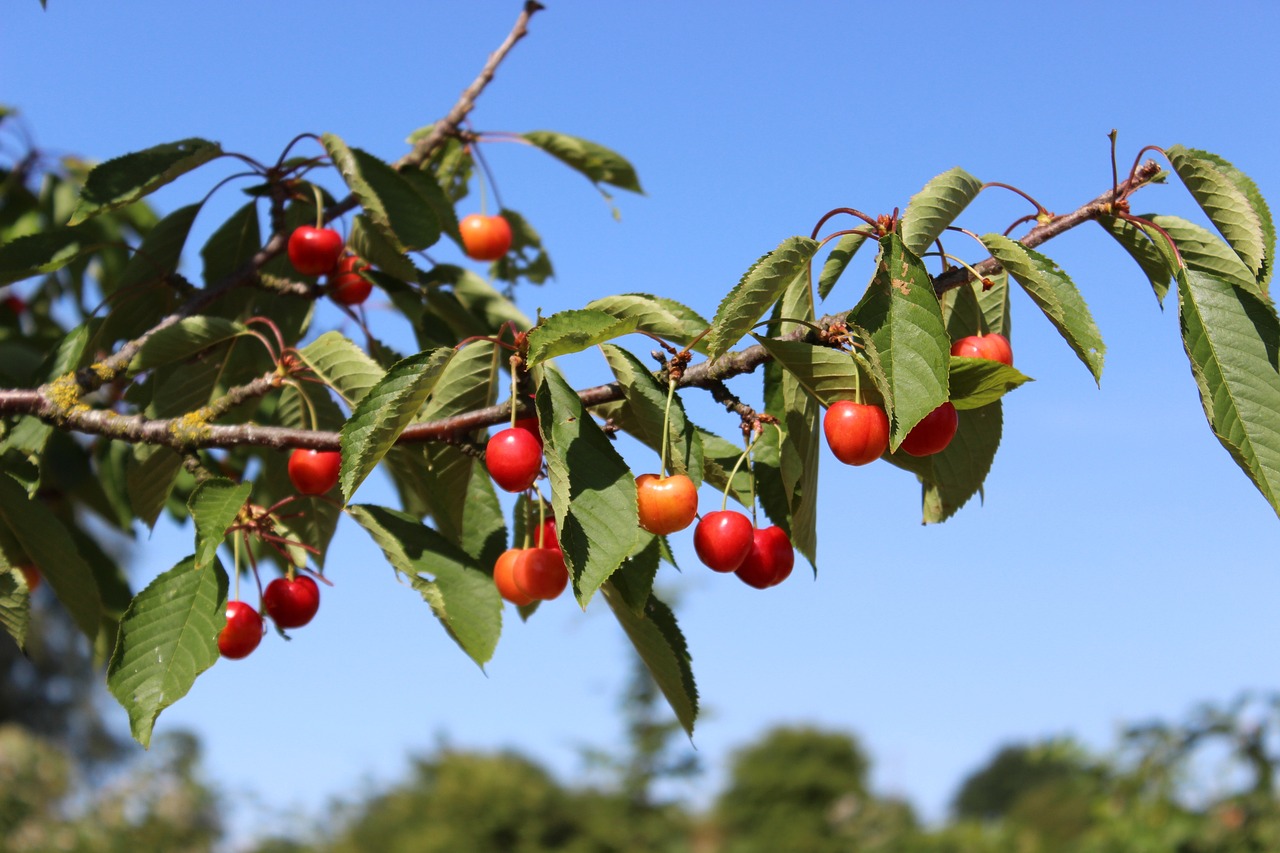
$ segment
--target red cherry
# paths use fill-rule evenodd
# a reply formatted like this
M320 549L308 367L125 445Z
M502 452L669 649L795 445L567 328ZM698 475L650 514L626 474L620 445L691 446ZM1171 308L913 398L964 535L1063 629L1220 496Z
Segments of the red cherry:
M533 417L516 419L515 428L527 431L537 440L540 447L542 446L543 442L540 432L538 420L536 416Z
M465 252L472 259L490 261L496 260L504 256L510 249L512 242L512 234L509 222L501 215L487 216L479 214L472 214L463 218L459 224L459 228Z
M316 583L310 576L298 575L292 580L285 578L278 578L269 583L263 595L262 602L265 610L279 628L299 628L310 622L318 610L319 604L319 589Z
M900 449L912 456L926 456L940 452L949 445L958 428L958 415L953 404L948 400L927 415L913 427L900 445Z
M879 458L887 450L889 443L889 422L885 411L878 406L843 400L834 403L829 407L824 417L823 427L827 442L837 459L848 465L865 465Z
M503 489L510 492L521 492L531 487L539 474L543 461L541 444L528 430L517 428L507 428L494 435L486 446L485 463L493 480Z
M560 551L561 547L558 541L556 522L554 517L548 517L541 525L540 540L539 535L536 531L533 540L534 546L553 550Z
M516 587L523 593L532 599L551 600L559 596L567 586L569 577L561 551L545 548L528 548L514 561L513 576Z
M368 269L369 265L357 256L348 254L342 257L329 277L328 294L333 301L348 306L362 304L368 297L374 285L361 274Z
M27 309L27 305L25 301L16 295L9 295L4 298L1 303L16 315L22 315Z
M766 588L780 583L790 575L794 565L794 552L789 538L781 528L774 526L754 530L752 545L746 557L735 573L741 579L750 586L760 589Z
M298 273L310 276L326 275L334 270L343 252L343 238L338 232L330 229L304 225L295 229L289 238L287 250L291 262Z
M523 592L515 583L514 570L517 563L525 549L512 548L506 551L499 557L494 566L493 577L496 587L503 598L518 606L524 606L530 604L534 599Z
M1013 359L1010 343L1004 335L992 333L992 334L965 337L956 341L951 348L951 355L960 357L979 358L1000 362L1012 367Z
M705 514L694 529L694 546L699 558L705 565L718 572L733 572L739 568L752 548L754 531L751 521L745 514L731 510L722 510Z
M665 535L687 528L695 518L698 506L697 489L690 478L682 473L667 477L646 473L636 478L639 523L642 528L657 535Z
M264 623L259 613L244 601L235 600L228 602L226 612L226 624L218 635L218 646L222 656L231 659L243 659L256 649L262 638L264 630Z
M42 584L43 578L38 568L31 564L24 564L17 567L19 571L23 574L27 587L28 593L33 593Z
M301 449L296 449L291 452L288 464L289 477L299 493L306 495L319 495L330 491L338 482L341 465L341 453L337 451L321 451Z

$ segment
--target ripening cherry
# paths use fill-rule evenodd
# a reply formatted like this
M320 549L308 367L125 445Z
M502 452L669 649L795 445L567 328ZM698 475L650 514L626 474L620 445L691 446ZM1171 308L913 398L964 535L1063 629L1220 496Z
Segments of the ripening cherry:
M743 513L731 510L719 510L704 515L695 527L694 536L695 551L702 562L715 571L725 573L736 571L742 564L753 545L754 529L750 519Z
M343 256L330 276L327 291L330 298L340 304L350 306L361 304L370 296L373 285L362 273L369 268L368 264L356 255L348 254Z
M735 573L743 581L754 588L763 589L780 583L791 574L794 564L794 553L790 539L781 528L774 526L754 530L752 545L746 557Z
M541 470L543 459L541 442L528 430L512 426L493 435L486 446L485 463L492 479L503 489L509 492L523 492L532 486Z
M236 600L228 602L226 612L226 624L218 634L218 647L222 656L231 659L242 659L255 650L261 641L264 631L264 623L260 614L245 601Z
M1013 358L1009 341L1005 336L997 333L983 335L967 336L956 341L950 350L951 355L959 357L980 358L1000 362L1009 366L1013 366Z
M511 228L507 220L500 215L487 216L479 214L471 214L460 220L459 227L465 253L472 259L490 261L496 260L504 256L510 249L513 239Z
M291 481L299 493L306 495L321 495L331 490L338 483L341 466L341 453L337 451L321 451L305 449L296 449L291 452L288 464L288 472Z
M287 578L277 578L267 586L262 599L263 607L278 627L282 629L302 627L310 622L318 610L320 594L317 584L310 576L298 575L291 580Z
M493 576L494 582L501 596L506 600L518 606L524 606L531 604L534 599L523 592L516 584L514 574L516 563L525 549L511 548L500 555L494 566Z
M888 418L882 407L845 400L834 402L824 415L823 428L828 445L838 460L849 465L865 465L881 457L888 448L890 431Z
M344 244L342 236L335 230L307 225L301 225L293 231L288 241L287 250L291 263L299 274L310 276L327 275L335 269L343 252Z
M694 520L698 507L697 488L686 474L676 474L666 478L648 472L636 478L638 515L640 527L657 535L666 535L687 528Z
M946 401L926 416L915 425L901 443L900 448L910 455L917 457L931 455L942 451L949 445L958 428L958 415L954 406L950 401Z
M527 548L514 561L512 572L516 587L525 595L531 599L542 600L551 600L557 598L566 588L569 578L562 554L558 549L542 548Z

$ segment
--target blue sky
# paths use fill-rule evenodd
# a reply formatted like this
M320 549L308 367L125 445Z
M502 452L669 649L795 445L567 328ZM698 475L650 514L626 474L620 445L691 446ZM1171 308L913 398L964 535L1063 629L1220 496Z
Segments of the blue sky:
M1013 344L1019 368L1036 379L1005 401L1005 437L980 506L976 501L943 527L920 527L918 484L884 463L851 470L824 455L818 580L799 568L788 583L763 593L700 567L687 537L674 541L684 574L664 569L659 582L676 592L706 711L694 740L711 773L680 793L704 803L721 779L728 751L776 723L800 721L856 730L876 761L875 780L937 818L960 778L1005 741L1072 732L1102 748L1122 722L1181 715L1198 701L1277 685L1280 523L1208 430L1184 356L1173 303L1161 312L1138 268L1096 227L1083 227L1043 247L1080 285L1109 347L1101 390L1030 302L1015 299ZM604 294L642 291L679 298L707 316L751 262L837 205L887 213L947 167L1018 185L1062 213L1110 186L1107 132L1117 127L1123 164L1144 144L1200 146L1230 159L1273 197L1280 187L1271 110L1280 79L1274 56L1280 14L1271 3L1233 3L1229 17L1185 1L1154 7L1110 4L599 3L550 0L472 114L478 130L558 129L616 148L635 163L647 196L618 193L619 224L586 181L526 147L488 145L504 201L542 232L558 277L517 297L527 313L573 308ZM464 657L354 524L341 527L319 616L288 645L271 635L248 661L216 665L159 724L195 728L207 746L207 766L251 829L279 810L311 810L399 774L406 755L446 739L459 746L520 748L568 776L580 767L577 749L620 737L616 701L628 667L624 636L598 603L582 613L566 597L525 625L512 618L486 675ZM219 3L181 14L169 2L126 0L106 6L12 1L0 31L0 101L20 108L41 146L98 159L193 135L266 159L300 131L327 132L393 160L409 132L442 116L510 28L518 3ZM189 534L161 527L136 549L138 585L189 553ZM1028 209L1015 195L987 192L961 220L976 232L999 230ZM1184 191L1174 184L1141 191L1134 209L1198 215ZM203 195L221 173L211 166L156 194L165 211ZM241 202L226 188L200 214L193 247ZM831 310L853 305L868 267L854 269L831 297ZM603 361L584 353L566 366L583 383L603 378ZM690 400L699 420L728 435L733 427L715 408ZM321 328L343 326L337 313L321 313Z

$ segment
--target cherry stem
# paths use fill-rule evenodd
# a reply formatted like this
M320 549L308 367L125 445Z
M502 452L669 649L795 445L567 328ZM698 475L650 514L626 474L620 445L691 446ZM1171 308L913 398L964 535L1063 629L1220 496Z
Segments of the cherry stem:
M316 229L324 228L324 208L322 195L319 186L313 182L311 185L313 192L317 209L316 214Z
M824 224L833 217L840 214L846 214L854 216L861 219L869 224L873 229L878 227L878 223L867 214L858 210L851 208L844 207L834 209L823 215L815 226L811 235L811 239L817 239L817 236Z
M749 328L753 329L771 325L775 323L790 323L803 325L820 334L824 331L822 327L810 321L797 318L779 317L762 321L753 325Z
M1131 223L1143 229L1150 228L1159 233L1167 242L1180 268L1185 268L1186 264L1182 257L1175 240L1165 229L1150 220L1128 214L1119 214L1118 218ZM1153 239L1147 233L1148 239Z
M1005 189L1015 193L1021 196L1036 207L1038 215L1048 215L1049 211L1039 202L1027 193L1020 189L1011 185L1000 182L986 182L979 188L979 192L989 187L995 187Z
M511 428L515 428L517 420L516 413L518 405L518 387L517 376L519 359L519 355L514 355L509 359L511 380L510 385L510 404L511 408L510 421Z
M727 510L727 501L733 480L742 464L749 457L754 446L759 437L759 433L757 433L748 443L744 451L739 457L736 462L728 477L726 487L723 493L721 511ZM752 476L753 488L752 494L754 504L754 475ZM754 520L754 505L753 507L753 522Z
M301 400L307 412L312 431L318 431L318 420L317 413L307 394L303 390L300 384L297 380L291 377L284 382L294 388Z
M939 256L946 260L950 260L955 262L969 272L980 285L985 278L972 266L958 257L942 252L929 252L920 257Z
M854 362L855 372L854 380L855 382L855 403L862 405L862 397L860 384L861 382L861 366L858 362L858 354L854 350L851 355Z
M668 392L664 414L663 431L661 445L661 452L660 475L666 477L668 453L668 446L670 441L669 428L669 415L677 383L676 379L669 379L668 384Z
M240 600L240 580L242 561L240 544L241 546L240 538L233 536L233 553L235 577L235 600Z
M476 160L480 165L492 190L494 201L500 211L504 208L500 197L498 185L493 173L490 169L477 141L472 143L472 152Z
M544 531L546 503L541 493L536 484L534 484L534 491L537 495L538 499L539 515L539 521L537 541L536 547L540 549L545 547L544 540Z

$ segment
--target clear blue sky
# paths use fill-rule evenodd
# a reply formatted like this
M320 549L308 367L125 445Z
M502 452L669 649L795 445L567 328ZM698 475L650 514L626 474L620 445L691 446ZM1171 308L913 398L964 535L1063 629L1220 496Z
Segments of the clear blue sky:
M1072 732L1101 748L1122 722L1183 715L1195 702L1277 685L1280 521L1208 431L1181 346L1174 304L1161 313L1140 271L1098 228L1084 227L1044 247L1083 289L1109 348L1101 391L1030 302L1015 300L1013 342L1019 368L1037 380L1007 398L1005 436L985 493L945 526L921 528L915 479L882 463L851 470L824 456L818 580L800 568L785 585L763 593L701 568L686 536L674 540L685 574L663 569L661 583L676 590L705 710L694 741L712 772L684 793L703 803L721 780L727 753L774 723L805 721L857 731L876 761L875 780L937 818L959 779L1003 742ZM707 315L753 260L837 205L887 213L939 172L958 164L980 178L1017 184L1062 213L1110 186L1107 132L1117 127L1125 163L1145 143L1209 148L1243 168L1274 201L1280 191L1273 114L1280 13L1272 3L1232 3L1230 16L1184 1L1155 7L1095 2L1053 4L631 3L549 0L472 115L478 130L561 129L619 149L637 166L647 197L619 193L620 224L583 180L523 146L488 146L504 200L540 229L558 271L554 283L518 294L525 311L574 308L602 294L643 291L679 298ZM581 744L604 745L621 736L616 701L628 664L625 640L606 609L559 600L526 625L511 618L486 676L464 657L356 527L342 525L319 617L287 645L271 635L248 661L216 665L159 725L195 728L207 747L207 769L237 805L242 829L281 809L311 810L399 774L407 754L428 749L442 736L463 747L515 746L571 776ZM300 131L329 132L393 160L410 131L443 115L510 27L519 3L260 3L228 0L187 11L157 0L86 4L10 0L0 32L0 101L21 108L41 145L101 159L179 137L204 136L265 160ZM191 550L189 535L160 527L135 553L138 586ZM985 193L963 220L975 231L998 230L1027 209L1015 196ZM1184 191L1174 185L1142 191L1134 207L1194 215ZM166 211L205 193L214 171L189 176L155 197ZM195 246L240 202L224 189L198 220ZM569 368L583 382L603 375L599 358L584 353ZM833 295L833 309L853 305L862 282L850 276ZM710 406L697 417L726 434L733 426ZM320 327L342 325L338 314L321 314Z

